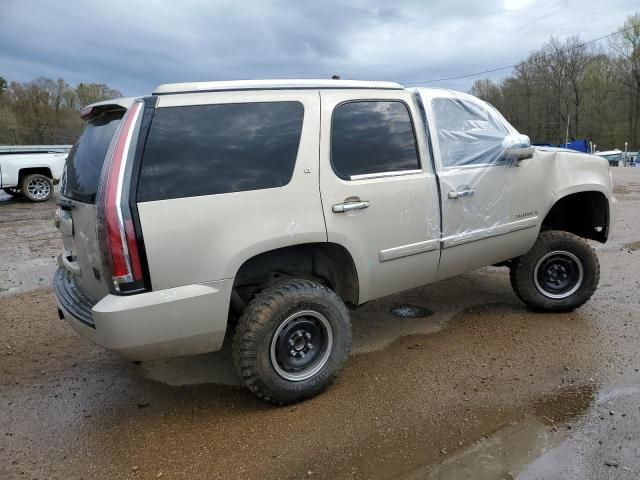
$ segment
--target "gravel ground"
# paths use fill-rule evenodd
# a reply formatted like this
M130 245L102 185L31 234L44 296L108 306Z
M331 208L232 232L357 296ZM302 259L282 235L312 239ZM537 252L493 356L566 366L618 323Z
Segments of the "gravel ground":
M571 314L534 314L524 309L510 289L507 269L490 268L372 302L352 313L354 324L354 353L334 386L322 396L294 406L275 409L255 399L239 384L232 370L227 346L219 353L133 365L75 335L58 317L49 284L60 242L52 222L55 203L32 204L0 197L0 376L0 479L238 478L283 479L315 478L476 479L634 478L640 477L640 361L638 357L640 256L640 169L618 168L614 170L619 205L617 226L607 245L595 245L603 269L599 288L590 302ZM424 307L435 313L423 319L397 319L388 310L402 303Z

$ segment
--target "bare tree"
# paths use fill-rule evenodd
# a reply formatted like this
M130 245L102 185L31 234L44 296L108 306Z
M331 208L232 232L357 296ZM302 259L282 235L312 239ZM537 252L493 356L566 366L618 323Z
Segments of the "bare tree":
M623 87L625 95L628 99L629 103L628 115L629 119L629 127L628 134L632 144L637 146L640 139L640 22L640 14L637 13L628 17L620 30L618 35L611 37L611 46L616 55L617 79Z
M471 89L472 93L495 104L520 131L527 134L537 143L564 143L568 118L571 138L588 138L604 148L621 148L627 140L631 149L638 149L640 145L640 13L627 18L624 25L612 39L608 50L602 46L585 45L579 37L571 37L564 41L552 38L537 51L531 54L513 70L512 74L497 82L485 79L476 81Z
M0 143L31 143L35 144L62 143L74 143L83 128L83 123L79 115L80 108L86 104L121 96L120 92L101 84L81 84L74 88L63 79L54 80L42 77L26 83L13 82L3 90L0 96Z
M501 105L501 91L500 86L489 79L479 79L474 82L472 86L470 91L472 95L482 98L493 105Z

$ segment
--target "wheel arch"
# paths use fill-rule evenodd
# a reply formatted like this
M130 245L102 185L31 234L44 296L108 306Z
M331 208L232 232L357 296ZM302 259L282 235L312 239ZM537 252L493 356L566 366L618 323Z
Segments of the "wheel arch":
M45 176L53 180L53 176L50 167L28 167L26 168L21 168L18 173L18 186L26 176L34 174L40 174Z
M256 294L263 289L288 278L303 278L319 280L333 290L347 304L358 305L359 289L358 275L353 257L346 248L339 244L328 242L313 242L292 245L265 251L254 255L244 261L237 271L234 280L232 303L236 302L234 308L238 307L238 301L245 305Z
M602 188L598 185L593 185L581 190L574 188L563 191L561 195L549 209L541 224L541 231L554 230L566 231L584 238L595 240L602 243L607 241L609 232L611 215L608 198Z

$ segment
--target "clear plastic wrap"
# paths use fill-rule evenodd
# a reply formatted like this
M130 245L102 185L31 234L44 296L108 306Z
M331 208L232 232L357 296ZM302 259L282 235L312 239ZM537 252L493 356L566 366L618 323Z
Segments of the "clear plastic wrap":
M459 244L500 234L508 229L516 216L512 203L518 176L518 164L531 153L528 137L519 134L495 108L479 99L464 93L441 89L419 88L414 90L423 104L436 166L441 183L443 240L446 246Z
M481 108L476 104L464 99L434 98L432 104L436 126L441 158L444 167L452 167L476 164L476 163L493 164L505 161L503 157L504 152L503 141L509 133L504 126L499 123L495 117L490 115L488 110Z

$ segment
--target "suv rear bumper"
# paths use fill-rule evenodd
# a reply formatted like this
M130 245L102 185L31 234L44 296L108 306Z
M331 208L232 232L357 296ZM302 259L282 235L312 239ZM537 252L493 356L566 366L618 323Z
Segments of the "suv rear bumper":
M64 268L58 268L54 275L54 279L53 286L59 308L65 312L65 318L72 317L77 321L88 327L95 328L91 310L95 303L91 299L76 283L72 274Z
M77 284L76 277L60 266L54 277L54 289L58 306L72 328L95 343L132 360L145 360L195 354L220 350L225 336L231 291L233 279L184 286L128 296L108 295L93 305L87 294Z

